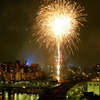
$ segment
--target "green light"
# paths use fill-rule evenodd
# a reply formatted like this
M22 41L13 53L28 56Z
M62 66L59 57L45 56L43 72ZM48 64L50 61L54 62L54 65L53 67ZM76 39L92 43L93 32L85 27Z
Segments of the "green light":
M22 87L25 88L25 86Z

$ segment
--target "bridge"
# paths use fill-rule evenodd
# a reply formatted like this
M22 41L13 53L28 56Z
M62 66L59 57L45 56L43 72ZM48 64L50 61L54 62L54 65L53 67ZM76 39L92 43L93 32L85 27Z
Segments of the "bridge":
M32 86L27 85L29 86L25 85L14 85L8 84L10 85L5 84L3 85L1 85L0 88L0 100L3 99L1 100L5 100L5 96L6 96L5 92L7 92L7 100L14 100L14 96L15 92L17 94L23 94L23 93L31 95L30 94L42 94L42 92L41 88ZM21 100L17 98L16 100ZM35 90L35 93L34 92Z
M39 99L40 100L66 100L66 95L69 89L78 83L80 82L66 82L64 83L63 83L59 86L53 88L45 92Z
M83 82L85 81L74 81L72 82L65 82L60 85L55 87L48 90L48 88L44 93L43 91L43 95L41 92L39 100L66 100L66 96L68 91L70 91L68 90L77 84L78 83ZM30 87L32 86L27 86L29 87L25 86L23 88L23 84L22 86L18 86L6 85L8 86L5 85L0 88L1 90L0 91L2 91L2 100L6 100L4 98L4 91L8 91L8 98L9 96L8 100L11 100L12 89L13 91L13 95L15 91L15 93L28 93L33 94L34 92L34 86Z

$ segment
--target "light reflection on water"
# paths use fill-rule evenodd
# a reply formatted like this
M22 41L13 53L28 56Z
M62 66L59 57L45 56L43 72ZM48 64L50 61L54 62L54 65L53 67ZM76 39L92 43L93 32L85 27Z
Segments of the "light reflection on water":
M24 94L18 93L20 94L15 93L13 98L13 95L11 99L12 100L38 100L39 98L39 94L28 94L22 93ZM8 92L5 92L5 99L3 100L8 100Z

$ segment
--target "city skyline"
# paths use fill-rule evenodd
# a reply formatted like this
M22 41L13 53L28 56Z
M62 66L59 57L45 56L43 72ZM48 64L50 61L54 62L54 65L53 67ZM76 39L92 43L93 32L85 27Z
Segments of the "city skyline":
M44 64L48 64L50 61L50 57L53 64L52 59L54 59L53 56L54 56L52 52L50 53L48 53L47 49L46 51L44 47L40 48L39 45L34 37L32 37L33 32L36 33L33 31L32 30L32 25L34 24L36 15L36 12L41 3L40 0L34 0L26 1L28 0L20 1L16 0L12 1L10 1L4 0L6 1L1 1L0 8L1 15L0 16L0 48L1 46L0 53L0 61L8 61L21 60L25 60L35 63L39 63L40 65ZM99 7L100 1L98 0L95 2L96 1L91 1L91 2L86 0L82 1L83 0L73 0L80 3L82 7L83 6L84 6L86 10L84 11L89 15L85 18L87 19L87 23L84 23L84 27L81 27L80 35L79 37L81 40L82 41L75 45L77 45L79 49L79 51L77 50L75 51L74 49L74 56L71 54L66 54L67 58L68 59L64 59L65 63L71 63L74 65L82 64L83 65L95 65L100 63L100 44L99 46L100 38L99 40L100 34L100 29L99 31L100 24L99 26L100 21L99 16L100 18L100 14L98 13L100 9Z

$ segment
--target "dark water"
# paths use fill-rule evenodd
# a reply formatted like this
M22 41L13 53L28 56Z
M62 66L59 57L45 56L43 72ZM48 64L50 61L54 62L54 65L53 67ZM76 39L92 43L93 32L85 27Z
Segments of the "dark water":
M19 94L15 93L14 95L11 95L11 100L38 100L39 98L39 94L32 94L20 93ZM5 95L4 100L8 100L8 92L5 91L4 94ZM1 100L2 100L2 99L1 98Z

